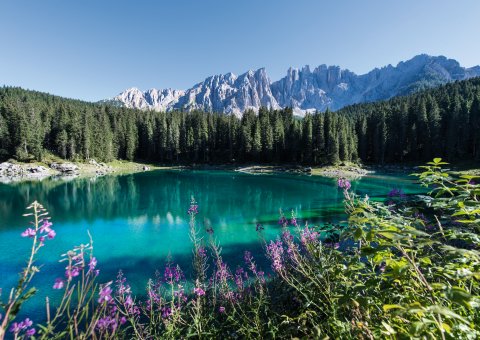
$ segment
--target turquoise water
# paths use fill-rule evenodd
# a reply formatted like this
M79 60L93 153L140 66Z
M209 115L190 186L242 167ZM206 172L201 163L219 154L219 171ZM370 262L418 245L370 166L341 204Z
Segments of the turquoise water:
M51 288L55 278L63 275L63 265L58 263L61 254L76 245L88 242L87 230L91 233L100 270L100 283L114 279L118 270L122 269L133 288L139 295L144 292L148 278L154 276L156 270L162 270L168 255L188 273L191 260L191 248L188 233L188 207L193 194L199 206L198 221L203 228L210 225L215 229L215 235L222 245L224 258L234 266L242 261L244 249L262 257L262 245L255 230L256 223L261 223L265 228L265 238L272 238L279 232L278 217L280 208L289 216L292 209L302 223L317 224L328 222L338 223L345 219L342 203L343 196L334 179L301 175L255 175L218 171L153 171L122 176L108 176L90 179L77 179L66 181L50 179L42 181L0 185L0 284L4 297L17 280L17 274L24 265L31 245L28 239L21 238L20 234L28 225L28 219L22 216L27 205L37 199L50 213L57 235L54 240L49 240L41 250L38 263L43 266L34 283L39 289L37 296L25 308L41 318L45 296L54 297L60 293ZM398 188L407 193L423 192L408 176L374 175L352 182L352 189L363 195L367 194L374 199L384 199L391 188Z

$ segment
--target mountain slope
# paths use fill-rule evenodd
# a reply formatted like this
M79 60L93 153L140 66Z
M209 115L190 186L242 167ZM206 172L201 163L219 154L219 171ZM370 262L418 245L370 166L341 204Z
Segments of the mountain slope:
M348 70L344 70L337 66L321 65L312 70L307 65L301 69L290 68L285 77L275 82L271 82L264 68L247 72L239 76L230 73L212 76L184 91L171 89L159 90L153 89L143 92L135 88L126 90L110 100L130 108L151 109L158 111L187 110L197 110L230 113L240 115L247 109L257 110L262 106L273 109L292 107L296 113L301 115L307 111L316 110L323 111L327 109L336 110L351 104L384 100L400 95L405 95L424 89L438 86L450 82L480 76L480 66L465 69L455 60L440 56L431 56L423 54L395 66L389 65L379 69L377 68L363 75L358 75Z

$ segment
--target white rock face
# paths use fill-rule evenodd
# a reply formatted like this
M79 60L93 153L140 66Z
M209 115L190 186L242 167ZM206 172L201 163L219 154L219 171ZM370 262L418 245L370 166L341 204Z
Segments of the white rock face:
M136 88L130 88L118 95L114 99L129 108L148 109L159 111L166 111L177 102L180 97L184 95L184 91L180 90L165 89L161 90L153 89L143 92Z
M351 104L388 99L395 96L408 94L426 88L438 86L448 82L480 76L480 66L465 69L455 60L441 56L437 57L423 54L404 62L400 62L396 67L389 65L380 69L377 68L363 75L358 75L348 70L344 70L337 66L320 65L312 71L308 65L300 69L290 68L284 78L272 83L264 68L247 72L239 76L230 73L212 76L184 91L168 89L160 90L153 89L143 92L135 88L128 89L110 100L130 108L147 109L159 111L186 110L198 110L214 112L232 113L239 116L248 108L257 111L261 107L276 109L290 106L296 115L301 115L311 111L337 110Z

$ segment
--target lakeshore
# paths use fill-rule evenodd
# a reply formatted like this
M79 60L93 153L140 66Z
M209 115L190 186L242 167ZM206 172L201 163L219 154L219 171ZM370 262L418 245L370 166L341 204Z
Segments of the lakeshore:
M319 166L312 167L292 164L280 165L260 165L256 164L252 165L218 164L164 165L148 163L125 161L118 160L106 163L96 161L93 159L83 162L54 161L38 162L20 162L13 160L0 163L0 182L7 183L11 182L32 181L36 181L53 177L61 179L70 179L80 177L94 177L108 175L118 175L157 170L214 170L233 171L251 174L267 174L292 173L315 176L320 176L332 178L342 178L355 179L374 172L374 170L362 167L354 164L350 164Z

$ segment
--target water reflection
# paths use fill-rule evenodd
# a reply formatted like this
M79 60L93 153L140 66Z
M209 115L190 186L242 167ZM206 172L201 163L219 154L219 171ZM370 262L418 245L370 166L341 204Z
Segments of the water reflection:
M18 216L31 201L37 200L46 206L57 221L67 219L68 221L83 220L91 222L97 219L109 220L135 217L132 223L144 223L146 219L155 220L157 225L165 217L169 224L179 224L183 223L191 194L195 196L205 215L213 219L221 218L220 224L226 224L225 215L230 219L243 219L247 215L251 215L253 211L244 211L251 209L264 213L276 212L280 208L303 211L318 208L318 199L325 196L338 202L339 192L333 188L329 180L318 180L298 179L285 182L280 178L271 176L253 176L233 173L223 173L210 176L196 172L152 172L123 176L107 176L94 179L79 179L66 182L59 180L46 180L39 182L26 182L10 184L0 184L0 228L7 228L17 225ZM302 202L294 201L301 192L310 197ZM317 204L313 207L310 199L313 193Z

